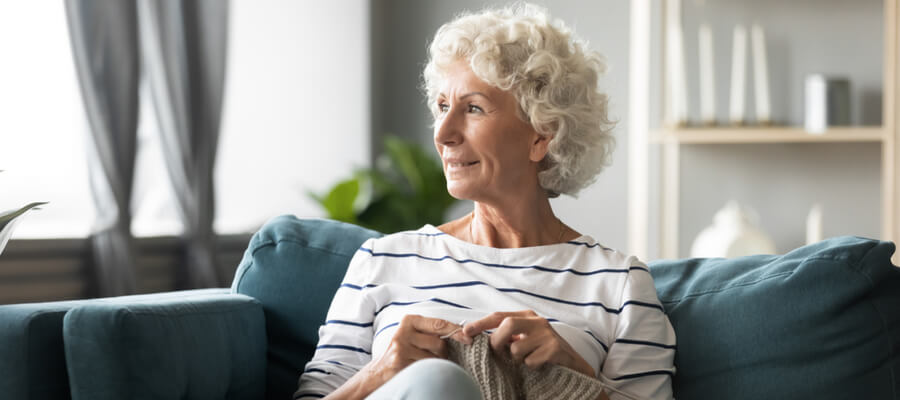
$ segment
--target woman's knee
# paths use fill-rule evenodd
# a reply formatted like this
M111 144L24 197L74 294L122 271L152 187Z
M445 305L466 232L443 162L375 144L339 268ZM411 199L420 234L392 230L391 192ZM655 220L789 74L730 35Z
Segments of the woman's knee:
M449 361L441 359L425 359L416 362L407 367L391 380L398 380L393 384L399 384L403 393L394 393L395 398L412 399L481 399L480 387L467 372L459 366ZM388 382L387 386L395 386Z

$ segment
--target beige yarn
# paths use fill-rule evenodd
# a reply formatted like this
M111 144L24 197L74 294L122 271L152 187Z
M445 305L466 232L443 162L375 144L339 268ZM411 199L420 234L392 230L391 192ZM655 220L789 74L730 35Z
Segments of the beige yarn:
M484 333L474 337L472 345L466 345L454 340L449 340L449 360L457 363L473 376L478 383L484 400L550 400L554 399L595 400L603 391L604 386L600 381L563 366L553 365L546 365L537 369L532 369L509 358L495 355L489 346L489 336Z

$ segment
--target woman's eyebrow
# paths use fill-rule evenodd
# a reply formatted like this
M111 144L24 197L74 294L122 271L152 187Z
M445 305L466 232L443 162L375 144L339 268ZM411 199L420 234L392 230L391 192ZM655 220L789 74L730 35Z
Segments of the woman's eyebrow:
M491 100L491 98L484 93L482 92L471 92L461 96L457 99L462 100L463 100L469 97L476 96L476 95L481 96L489 100ZM436 98L439 99L445 99L449 96L443 93L439 93Z
M491 100L491 98L485 94L481 92L470 92L459 97L460 100L466 99L466 98L474 96L479 95L489 100Z

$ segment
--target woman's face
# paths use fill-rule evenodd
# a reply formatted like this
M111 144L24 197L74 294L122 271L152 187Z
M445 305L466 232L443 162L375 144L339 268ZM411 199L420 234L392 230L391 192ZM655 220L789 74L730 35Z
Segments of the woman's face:
M485 83L476 76L465 61L457 61L447 69L442 86L435 103L436 115L434 130L434 142L442 161L449 193L456 198L485 202L498 202L519 197L529 191L540 190L537 177L540 162L546 154L548 140L536 132L530 124L523 121L518 117L518 103L512 94Z

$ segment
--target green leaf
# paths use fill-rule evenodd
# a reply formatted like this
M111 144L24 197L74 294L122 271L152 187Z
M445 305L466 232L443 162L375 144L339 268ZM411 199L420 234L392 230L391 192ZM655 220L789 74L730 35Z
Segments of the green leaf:
M414 154L415 148L413 144L405 142L395 137L389 137L385 139L385 146L389 157L393 164L399 171L409 185L413 193L421 193L425 185L424 180L419 170L419 166L416 162L416 158Z
M356 214L354 210L354 204L359 192L359 179L349 179L340 182L334 186L331 190L320 202L327 211L329 218L345 222L356 223Z
M439 225L444 222L444 213L457 201L446 191L446 183L441 162L432 151L413 142L389 136L385 138L385 153L376 158L375 168L355 170L353 179L341 181L324 197L310 192L308 196L325 208L329 218L354 223L385 233L416 229L425 224Z
M29 210L34 208L49 203L47 202L33 202L26 205L21 208L16 210L12 210L5 212L0 212L0 232L11 222Z
M48 204L47 202L34 202L28 204L17 210L12 210L5 212L0 212L0 251L1 253L10 238L16 222L17 222L18 218L28 211L41 205Z

